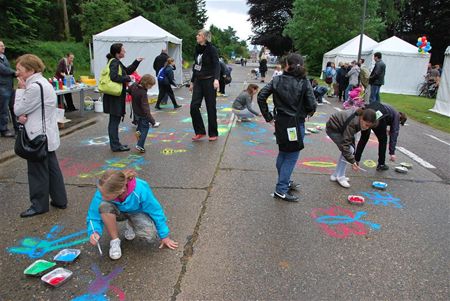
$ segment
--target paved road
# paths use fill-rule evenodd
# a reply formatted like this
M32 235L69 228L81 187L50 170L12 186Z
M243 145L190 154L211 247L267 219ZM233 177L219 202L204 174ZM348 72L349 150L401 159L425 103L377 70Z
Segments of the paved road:
M52 209L48 214L22 220L17 215L28 206L28 190L25 161L14 160L2 165L0 173L0 218L2 222L0 233L0 300L81 300L92 300L97 292L103 292L112 300L327 300L447 300L449 295L449 190L448 145L424 134L429 134L446 142L450 141L448 135L411 122L401 130L399 145L437 168L425 168L402 152L398 152L398 162L411 162L414 168L405 176L392 171L376 172L373 165L376 160L377 142L372 138L363 157L366 172L350 173L352 187L347 190L328 180L338 156L338 150L323 132L308 135L295 174L295 179L301 183L300 202L295 204L280 202L270 197L276 177L274 164L276 149L272 128L260 120L253 123L236 123L230 109L231 100L242 88L245 82L255 82L249 75L250 68L234 66L233 83L226 91L232 96L217 100L221 138L216 142L190 142L192 133L188 105L190 98L187 88L175 92L184 106L179 112L168 108L154 114L162 126L149 132L145 156L134 152L116 154L109 151L106 134L107 118L101 113L96 124L62 138L62 146L57 152L71 203L65 211ZM98 175L108 168L133 168L149 182L166 211L173 237L182 246L176 251L162 250L141 240L123 243L123 256L118 262L99 256L97 249L85 243L84 220ZM65 242L81 250L81 258L65 267L73 272L73 278L59 288L51 289L41 283L39 279L23 276L23 270L36 259L51 260ZM308 121L307 127L322 126L338 104L333 103L319 107L317 115ZM121 141L134 145L134 129L127 118L121 128ZM367 203L360 208L346 203L347 195L365 194ZM390 184L386 192L375 191L370 187L373 180L381 180ZM109 282L102 286L101 277L95 273L97 268ZM108 240L103 237L101 244L105 253L108 249Z

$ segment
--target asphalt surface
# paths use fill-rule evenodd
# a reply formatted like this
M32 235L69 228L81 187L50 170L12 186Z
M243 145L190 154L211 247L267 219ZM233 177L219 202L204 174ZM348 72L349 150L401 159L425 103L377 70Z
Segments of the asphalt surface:
M70 203L66 210L51 208L49 213L23 220L18 214L29 206L26 162L19 159L10 160L0 166L0 218L2 226L0 230L0 300L105 300L239 300L449 300L450 218L449 189L450 170L449 161L450 135L410 121L401 130L398 145L436 167L426 168L398 150L396 163L391 163L391 170L378 173L374 167L377 157L377 140L372 138L363 155L363 171L356 173L348 171L352 186L347 190L329 180L338 156L337 148L322 131L308 135L293 178L301 184L298 203L288 203L271 198L276 179L275 162L277 151L272 128L261 119L248 123L238 123L230 110L231 101L247 83L256 82L250 75L251 66L244 68L234 65L233 82L227 89L228 97L220 97L217 102L220 136L217 142L191 142L192 128L189 113L190 95L186 87L175 92L184 108L174 111L169 104L162 111L154 112L154 117L162 126L150 130L146 145L147 153L111 153L107 140L107 115L97 114L95 124L64 136L57 154L63 172ZM178 250L158 249L158 244L137 239L131 242L122 240L122 258L115 262L108 258L109 239L106 234L101 240L102 257L96 248L85 242L85 217L99 174L110 168L133 168L149 183L165 210L172 238L180 243ZM64 246L81 250L81 255L75 262L61 266L73 271L73 277L58 288L50 288L38 278L23 275L23 270L37 259L51 260ZM340 105L330 98L331 103L319 107L316 115L308 121L306 127L324 126L328 118ZM121 142L135 147L134 128L127 117L121 126ZM351 194L365 195L366 203L361 206L348 204L347 197ZM392 169L400 162L413 163L413 168L406 174L399 174ZM383 181L389 185L386 191L373 190L371 181ZM94 273L97 268L104 278Z

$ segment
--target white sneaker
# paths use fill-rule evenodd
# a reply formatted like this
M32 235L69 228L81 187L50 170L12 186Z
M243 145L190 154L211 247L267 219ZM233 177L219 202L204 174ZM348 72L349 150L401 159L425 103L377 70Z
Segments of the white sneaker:
M115 239L110 241L110 246L109 255L111 259L116 260L120 259L122 254L121 252L121 248L120 246L121 242L119 238Z
M350 185L346 179L345 177L339 177L341 178L337 178L337 181L341 186L345 188L349 188L350 186Z
M335 175L331 175L330 177L330 181L336 182L337 181L337 177ZM351 180L347 177L343 177L346 181L350 181Z
M126 228L124 232L124 235L125 239L130 241L134 239L136 236L136 235L133 228L130 225L128 221L126 223Z
M160 122L155 122L155 124L151 127L156 128L160 126Z

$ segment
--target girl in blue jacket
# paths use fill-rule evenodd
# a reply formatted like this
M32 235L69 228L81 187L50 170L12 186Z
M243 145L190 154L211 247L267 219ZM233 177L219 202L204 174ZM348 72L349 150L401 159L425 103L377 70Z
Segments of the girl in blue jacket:
M124 233L125 239L132 240L137 236L143 237L149 241L155 240L158 235L161 240L160 248L165 246L171 249L178 248L178 243L169 238L169 229L166 222L166 218L163 209L153 194L147 182L136 177L135 171L131 170L107 170L98 181L98 188L92 199L87 216L87 227L91 244L97 245L99 240L102 235L104 224L111 238L110 245L109 255L111 259L116 260L121 257L120 239L118 233L117 221L126 221L126 229Z

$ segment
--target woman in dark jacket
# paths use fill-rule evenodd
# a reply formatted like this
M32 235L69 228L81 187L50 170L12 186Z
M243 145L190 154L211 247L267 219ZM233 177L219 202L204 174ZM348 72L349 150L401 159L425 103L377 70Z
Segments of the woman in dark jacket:
M265 76L268 69L267 64L267 59L265 55L262 55L259 64L259 71L261 75L261 82L264 83L265 81Z
M128 151L131 149L126 145L122 145L119 140L119 126L121 118L123 118L125 114L125 106L126 84L132 80L128 74L132 73L136 70L143 58L137 58L130 66L126 67L120 61L125 55L125 50L122 43L116 43L111 45L110 52L107 56L108 62L111 60L110 67L110 77L112 81L124 84L123 85L121 96L114 96L106 94L103 95L103 102L104 112L110 115L108 127L108 132L110 143L110 147L113 152L121 152Z
M301 56L297 54L289 54L285 60L285 66L283 75L277 76L260 91L257 98L258 104L262 114L267 122L274 123L277 143L279 147L279 153L277 158L276 165L278 172L278 180L273 197L287 201L298 201L297 197L288 193L300 186L291 180L291 176L299 157L300 151L303 147L303 139L305 131L304 124L306 116L311 116L314 114L316 107L315 97L310 82L306 78L305 70L303 67L303 60ZM267 103L267 99L272 93L274 106L273 115L269 111Z
M211 35L209 31L205 30L200 30L197 34L196 39L198 44L196 45L194 57L195 61L193 65L193 73L189 90L192 92L192 97L190 111L195 134L192 138L193 141L198 141L206 135L206 132L200 109L203 98L205 98L206 107L208 116L208 127L209 141L216 141L218 136L217 114L216 105L216 91L219 87L220 68L218 54L216 48L210 43Z
M170 57L167 60L164 66L159 70L157 78L159 85L159 92L157 102L155 106L156 109L161 110L160 105L165 96L168 95L173 103L174 109L180 108L182 106L177 104L174 93L172 89L171 85L176 86L177 85L174 79L174 75L175 63L174 59Z
M55 77L59 80L64 80L65 77L69 75L73 76L74 74L74 69L73 64L74 58L74 54L70 52L66 54L66 57L62 58L59 62L55 73ZM66 111L69 112L75 111L77 110L73 103L72 93L65 93L64 97L66 101L67 107ZM66 84L67 87L70 84Z

